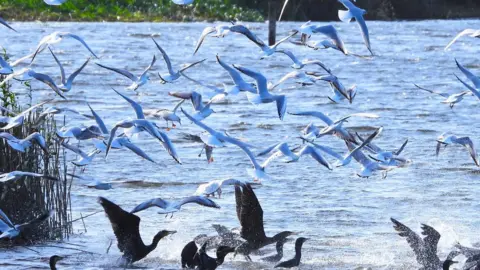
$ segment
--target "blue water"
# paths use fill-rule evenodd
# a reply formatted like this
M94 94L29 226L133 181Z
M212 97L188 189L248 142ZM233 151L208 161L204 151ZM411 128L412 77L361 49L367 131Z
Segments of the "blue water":
M480 50L478 39L462 38L447 53L442 49L460 31L480 24L478 20L463 21L368 22L375 57L369 60L346 55L330 50L316 51L286 43L280 48L291 49L300 58L319 59L332 69L346 86L357 84L359 91L353 104L332 104L327 98L331 91L327 83L302 88L290 81L282 92L288 99L288 110L317 110L328 114L335 119L354 112L371 112L381 115L378 119L352 118L345 126L355 131L366 132L383 125L384 131L376 143L384 148L398 148L405 139L410 139L403 155L413 161L412 166L391 171L385 180L378 175L365 179L357 178L358 163L329 171L305 157L298 163L275 162L266 170L273 178L255 190L264 211L265 230L268 236L283 230L292 230L311 239L305 243L301 269L412 269L418 266L406 241L394 233L389 217L395 217L416 231L420 231L420 223L430 224L442 234L439 246L439 255L442 260L457 240L467 245L479 242L480 213L478 180L479 171L474 165L466 150L458 146L449 147L435 158L435 139L443 132L452 131L461 136L470 136L475 143L480 143L478 136L478 99L469 96L452 110L441 102L442 98L415 89L413 83L451 93L465 90L452 74L461 75L454 62L454 57L480 75L480 66L476 57ZM54 31L70 31L83 37L100 58L100 63L127 69L139 75L149 63L153 54L160 55L150 39L151 34L167 52L175 65L207 58L203 64L188 71L189 76L215 84L230 83L227 73L214 61L217 53L228 63L235 63L261 71L273 83L292 70L290 60L285 55L276 55L261 61L259 48L242 36L231 34L222 39L207 39L196 56L192 56L195 43L207 23L12 23L19 32L1 31L0 43L14 60L33 51L41 37ZM113 151L105 161L101 154L84 172L101 180L115 182L113 190L101 191L87 188L80 182L75 182L72 191L73 218L100 210L95 197L104 196L128 209L152 197L177 198L193 194L199 183L227 177L249 180L245 170L250 164L244 153L234 146L215 150L213 163L208 166L204 158L197 158L202 145L182 139L184 133L198 134L202 130L183 118L182 125L168 132L184 164L178 166L156 141L145 135L134 141L157 161L156 165L142 160L128 151ZM138 96L124 89L130 84L122 77L90 63L77 78L66 103L57 98L58 106L68 106L88 114L85 101L89 101L110 127L120 120L134 116L134 112L125 101L109 88L114 87L132 97L146 109L173 108L177 100L167 95L168 91L185 91L198 89L184 77L173 84L161 85L156 73L167 71L164 62L159 58L152 71L150 83L140 88ZM217 223L232 227L238 226L232 187L226 187L222 198L216 200L222 209L209 209L188 205L170 219L158 214L152 209L139 213L141 233L147 244L160 229L178 230L177 234L161 241L157 249L135 265L151 269L179 269L182 247L199 233L215 234L211 224ZM274 103L254 106L242 94L230 98L228 103L212 106L216 112L204 122L217 129L225 129L234 137L243 139L257 146L267 145L284 140L295 143L300 130L312 121L321 127L322 121L287 115L283 122L278 119ZM113 268L120 254L114 242L109 254L104 254L114 234L106 217L101 213L75 225L75 234L68 242L85 246L80 248L103 255L88 255L56 248L35 248L40 254L21 248L1 252L2 269L27 269L46 266L48 257L54 254L69 256L58 264L60 269L94 269ZM75 41L66 40L53 46L68 74L81 65L89 53ZM334 22L349 51L363 55L368 54L356 24ZM50 54L46 51L39 55L33 66L36 71L48 74L59 80L59 70ZM229 255L221 269L269 269L274 265L262 263L249 263ZM40 83L33 82L33 99L38 101L53 97L53 92ZM345 145L336 137L326 137L317 142L345 151ZM277 32L280 39L299 24L294 23L279 23ZM267 32L267 24L247 24L264 39ZM68 116L69 124L95 124L74 116ZM293 256L293 241L285 245L285 259ZM24 100L26 93L20 84L14 82L14 89ZM91 143L83 143L84 149L93 149ZM186 103L183 107L190 111L190 105ZM145 181L128 184L124 181Z

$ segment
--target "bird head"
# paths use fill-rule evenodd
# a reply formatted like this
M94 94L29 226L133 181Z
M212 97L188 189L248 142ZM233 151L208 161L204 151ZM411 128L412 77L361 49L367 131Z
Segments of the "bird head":
M310 238L300 237L298 239L297 237L296 244L297 245L302 244Z
M176 231L173 231L163 230L159 232L155 235L154 240L154 242L158 242L159 241L163 238L169 235L176 233Z
M457 261L453 261L453 260L448 259L444 261L443 265L443 269L449 269L450 266L456 263L458 263Z
M52 255L54 256L51 256L49 260L50 266L55 266L57 262L64 259L65 258L57 255ZM53 268L51 269L56 269L54 268Z

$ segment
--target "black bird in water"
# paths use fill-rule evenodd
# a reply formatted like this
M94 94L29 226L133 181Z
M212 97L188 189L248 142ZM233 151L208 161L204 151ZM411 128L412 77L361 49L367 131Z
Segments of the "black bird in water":
M423 239L409 228L395 219L391 218L391 220L394 224L394 228L400 236L405 237L410 246L413 250L415 254L417 262L422 266L421 270L436 270L441 269L448 270L453 263L458 263L452 259L460 253L455 251L450 252L445 261L441 262L437 255L437 245L441 236L434 228L424 224L422 224L422 233L425 237Z
M298 237L295 243L295 254L294 258L291 259L280 263L275 266L275 268L280 268L278 267L285 268L290 268L299 266L301 259L301 249L304 242L308 240L308 238L300 237L299 239Z
M285 240L279 241L276 244L276 250L277 254L261 258L262 261L271 262L277 262L281 260L283 256L283 247L286 241L286 238Z
M251 260L249 256L250 252L257 250L263 247L280 241L284 241L287 237L296 233L289 231L284 231L277 234L272 237L267 237L264 230L263 211L257 198L250 184L246 184L241 187L237 185L235 186L236 208L237 216L240 222L241 228L240 234L242 238L246 240L246 242L237 247L235 251L235 256L237 253L245 255L248 260Z
M124 210L112 202L100 196L97 201L103 206L105 212L111 223L115 235L117 239L119 249L123 254L122 258L126 264L130 264L143 258L156 248L159 241L166 236L175 233L175 231L162 230L155 235L150 245L145 245L140 235L139 228L140 219L139 217Z
M226 246L221 246L217 248L216 254L217 258L212 258L206 253L206 249L207 243L204 243L198 251L198 249L194 241L190 241L183 249L181 255L182 268L193 268L196 266L198 270L214 270L224 262L225 256L229 253L234 252L235 248L230 247Z
M50 257L49 261L49 265L51 270L55 270L57 269L56 267L56 263L61 260L63 259L63 257L55 255L54 255Z

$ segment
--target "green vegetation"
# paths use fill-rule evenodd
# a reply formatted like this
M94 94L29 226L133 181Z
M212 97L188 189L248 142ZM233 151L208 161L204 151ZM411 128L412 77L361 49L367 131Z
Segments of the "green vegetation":
M184 6L176 5L170 0L69 0L60 6L49 6L41 0L11 0L0 3L0 14L4 19L26 21L36 20L47 21L99 21L103 20L108 21L181 21L204 20L219 20L226 21L230 20L253 21L260 21L264 19L261 13L254 9L248 9L240 7L232 0L197 0L192 5Z

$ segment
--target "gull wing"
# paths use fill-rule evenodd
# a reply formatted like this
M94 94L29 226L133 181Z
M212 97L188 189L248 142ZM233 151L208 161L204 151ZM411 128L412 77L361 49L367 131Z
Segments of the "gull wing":
M335 123L329 118L329 117L322 113L317 111L302 111L298 112L288 112L288 114L300 116L310 116L317 117L328 125L330 126L331 125Z
M476 165L480 167L480 163L479 162L477 153L474 145L472 141L469 137L461 137L456 140L456 142L462 145L467 148L472 158Z
M446 46L444 50L446 50L454 44L457 40L463 36L468 35L473 35L473 36L478 33L479 36L480 34L480 30L470 29L466 29L464 30L455 36L455 38Z
M88 102L87 104L91 111L93 116L94 116L96 122L103 134L109 134L108 128L106 126L104 122L101 118L93 109Z
M120 140L121 145L127 148L139 156L151 162L155 163L155 161L148 156L144 151L131 142L128 138L124 137L122 138L116 138Z
M136 114L137 119L145 119L145 117L142 106L140 105L136 102L112 88L114 91L128 102L129 102L131 106L134 110Z
M67 149L68 149L76 154L77 154L83 157L84 158L88 158L88 155L80 149L77 147L73 145L69 144L65 142L62 142L61 145Z
M316 161L324 166L330 170L332 170L332 167L326 159L317 151L315 147L308 145L304 147L297 153L298 156L309 155L316 160Z
M156 61L156 57L154 54L151 62L149 66L147 66L147 67L141 75L140 77L144 76L148 71L152 68Z
M202 32L202 33L195 47L194 53L193 54L195 55L197 51L198 51L204 40L208 35L216 31L216 28L214 27L206 27Z
M476 89L480 89L480 78L476 76L470 71L463 66L455 59L457 66L461 71L474 85Z
M181 206L185 204L191 203L195 203L204 206L214 208L220 208L220 206L210 199L203 196L191 196L184 198L178 202L178 205Z
M46 84L47 85L56 93L61 97L64 99L67 99L63 95L60 90L54 82L52 78L49 76L41 73L37 73L33 71L29 71L30 75L37 80Z
M168 206L169 202L166 201L160 198L155 198L143 202L135 207L132 211L129 212L132 214L141 211L154 206L164 209Z
M235 65L234 63L233 67L235 68L246 75L253 78L256 81L257 85L257 91L260 96L268 94L267 84L267 80L264 75L260 73L241 66L239 65Z
M69 76L66 82L67 85L72 84L77 75L81 74L80 73L86 66L89 63L90 59L91 58L87 58L87 60L74 72Z
M173 75L175 72L173 70L172 65L170 59L165 51L160 46L155 40L152 36L152 39L158 49L161 53L165 62L166 62L169 73Z
M128 71L123 69L119 69L111 67L106 66L99 63L96 63L97 65L101 67L115 72L122 75L135 82L137 79L137 77Z
M196 65L205 61L207 59L205 59L191 63L184 64L180 70L178 71L180 72L184 71ZM182 72L181 74L183 74Z
M266 46L266 44L252 32L246 27L243 25L239 24L230 27L230 31L242 34L257 45L257 46L262 47Z
M66 37L69 37L75 39L81 43L86 49L90 51L90 52L94 57L98 59L98 57L91 49L83 39L77 35L71 33L67 33L63 35Z
M66 84L66 79L65 72L63 66L51 49L50 46L47 46L54 59L58 65L60 69L61 73L61 82L64 84Z
M0 18L0 24L1 24L14 31L17 32L14 28L13 28L2 18Z
M476 97L480 99L480 91L474 88L461 79L455 74L454 74L457 79L458 80L473 93Z
M415 86L419 89L435 94L439 95L445 98L447 98L450 96L446 93L438 92L436 91L427 89L419 86L420 85L414 84L414 86Z

